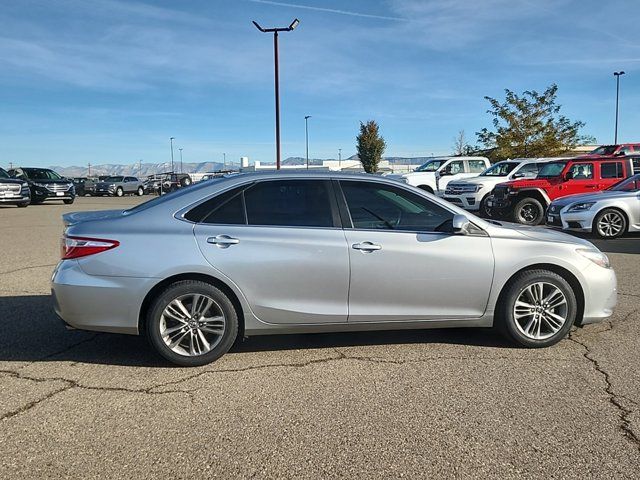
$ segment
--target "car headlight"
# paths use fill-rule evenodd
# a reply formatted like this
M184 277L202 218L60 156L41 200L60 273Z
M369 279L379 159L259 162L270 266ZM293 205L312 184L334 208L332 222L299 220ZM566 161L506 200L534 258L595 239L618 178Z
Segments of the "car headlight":
M34 185L41 188L47 188L47 186L45 184L34 182Z
M482 184L478 184L476 187L475 191L476 193L480 191L483 187L483 185Z
M596 202L585 202L581 203L577 203L571 206L567 211L568 212L577 212L589 210Z
M22 188L25 188L29 186L27 182L23 182L21 185Z
M575 249L577 253L603 268L611 268L609 258L605 254L598 250L585 248Z

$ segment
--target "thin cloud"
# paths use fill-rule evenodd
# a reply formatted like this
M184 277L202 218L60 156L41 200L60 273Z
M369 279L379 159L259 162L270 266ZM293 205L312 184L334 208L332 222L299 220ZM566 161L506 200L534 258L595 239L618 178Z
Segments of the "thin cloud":
M303 9L323 12L343 15L366 18L396 21L408 21L406 18L389 16L370 14L337 9L330 8L296 4L289 3L269 0L247 0L253 3L265 4L268 5L286 7Z

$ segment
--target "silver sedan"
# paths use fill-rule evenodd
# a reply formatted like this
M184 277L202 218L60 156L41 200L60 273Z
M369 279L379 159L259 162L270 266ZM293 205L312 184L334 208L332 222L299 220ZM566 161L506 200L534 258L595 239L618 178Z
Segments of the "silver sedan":
M560 226L566 230L586 232L593 232L603 238L617 238L628 232L640 232L640 173L619 182L606 190L589 194L572 195L553 201L548 210L547 223L551 225Z
M285 333L457 327L497 327L513 342L526 347L546 347L561 340L572 326L600 321L611 315L616 302L616 278L606 256L587 241L545 229L485 221L419 189L380 177L323 172L318 173L272 172L222 177L154 199L131 209L66 214L62 258L51 279L56 314L72 328L145 335L160 354L176 364L193 366L215 361L229 349L237 337Z

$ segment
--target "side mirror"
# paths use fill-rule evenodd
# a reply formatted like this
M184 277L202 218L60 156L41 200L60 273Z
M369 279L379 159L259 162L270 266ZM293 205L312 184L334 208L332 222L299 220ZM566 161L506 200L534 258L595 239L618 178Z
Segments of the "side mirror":
M565 181L566 181L570 180L574 178L574 176L573 172L570 171L566 173L564 177Z
M454 233L456 234L467 235L470 224L470 221L465 215L459 214L455 214L452 221L452 228Z

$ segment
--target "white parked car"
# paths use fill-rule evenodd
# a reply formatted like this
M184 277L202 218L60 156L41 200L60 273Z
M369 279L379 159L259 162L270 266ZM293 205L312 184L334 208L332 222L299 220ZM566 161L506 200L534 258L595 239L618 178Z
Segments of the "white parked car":
M388 175L387 178L394 179L422 189L429 192L442 196L449 182L465 178L474 177L486 170L490 165L490 161L485 157L467 157L459 156L457 157L437 157L430 160L416 169L415 171L409 173L396 175Z
M587 194L570 195L553 201L547 212L547 225L562 227L565 230L592 232L603 238L617 238L628 232L640 232L640 173L616 183L606 190Z
M493 189L497 184L522 178L533 178L537 176L540 165L550 159L515 159L498 162L482 172L479 176L465 179L461 181L450 181L445 190L444 199L469 211L478 211L482 215L487 216L486 203Z

